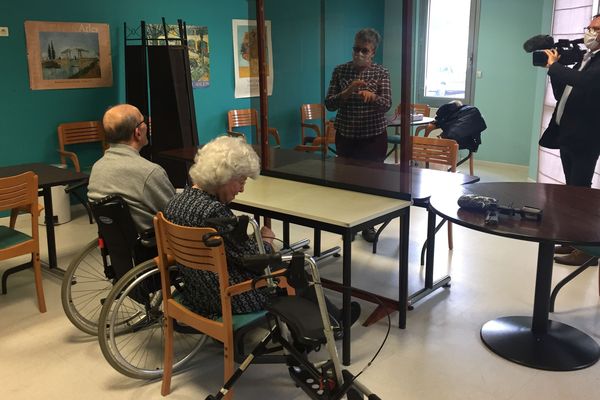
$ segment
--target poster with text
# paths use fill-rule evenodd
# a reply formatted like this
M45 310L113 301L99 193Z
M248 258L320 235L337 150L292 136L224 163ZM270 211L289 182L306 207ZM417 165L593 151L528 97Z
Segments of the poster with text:
M255 20L243 20L233 19L232 24L234 61L235 85L235 98L252 97L259 96L259 73L258 44L257 25ZM272 95L273 79L273 64L271 34L271 21L265 21L266 43L265 53L267 66L266 70L268 95Z

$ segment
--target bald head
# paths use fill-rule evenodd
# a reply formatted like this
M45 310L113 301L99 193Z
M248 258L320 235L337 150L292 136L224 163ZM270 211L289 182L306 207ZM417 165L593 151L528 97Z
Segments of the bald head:
M127 104L121 104L109 108L105 113L102 121L106 139L110 143L128 143L133 140L136 129L144 118L140 111L134 106Z

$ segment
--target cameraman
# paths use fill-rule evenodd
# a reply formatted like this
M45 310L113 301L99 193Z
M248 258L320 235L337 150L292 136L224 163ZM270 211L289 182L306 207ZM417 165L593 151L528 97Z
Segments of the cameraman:
M600 56L595 56L600 49L600 14L594 16L589 26L585 28L584 44L589 49L581 62L575 65L572 69L557 62L560 57L556 49L544 50L548 57L547 67L553 90L554 97L558 101L550 122L540 141L540 146L560 149L560 156L567 185L591 187L592 179L597 161L600 154L600 129L598 123L598 100L600 96ZM557 262L572 265L580 265L590 257L578 251L569 252L573 249L566 246L558 246L555 252L559 254L569 254L562 257L554 257Z

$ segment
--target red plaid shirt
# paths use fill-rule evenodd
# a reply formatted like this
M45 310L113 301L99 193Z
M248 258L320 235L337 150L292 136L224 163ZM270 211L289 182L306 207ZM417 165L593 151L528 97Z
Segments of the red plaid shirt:
M387 69L377 64L373 64L361 72L355 69L352 62L339 65L334 69L325 101L326 108L331 111L338 110L335 122L336 133L349 138L364 138L379 135L385 133L387 124L384 114L391 108L391 92L389 74ZM376 101L369 103L364 103L362 98L358 93L354 93L345 100L341 100L340 93L349 86L351 82L358 79L365 81L367 86L359 90L369 90L377 95Z

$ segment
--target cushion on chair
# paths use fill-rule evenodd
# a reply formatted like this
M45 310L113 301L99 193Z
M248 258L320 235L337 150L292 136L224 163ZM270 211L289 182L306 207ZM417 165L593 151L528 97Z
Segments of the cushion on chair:
M5 226L0 226L0 249L8 248L32 239L30 236Z
M400 135L390 134L387 137L387 142L389 143L396 144L400 144L401 142L401 137Z

